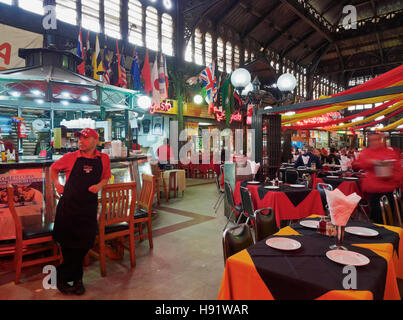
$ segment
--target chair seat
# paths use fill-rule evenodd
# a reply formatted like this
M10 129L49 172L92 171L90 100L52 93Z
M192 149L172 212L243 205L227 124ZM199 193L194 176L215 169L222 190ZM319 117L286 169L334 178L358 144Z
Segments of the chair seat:
M121 231L127 230L129 228L129 224L126 222L123 222L115 224L105 226L105 234L108 234Z
M134 219L147 218L148 216L148 212L146 210L142 209L136 209L134 216Z
M40 226L32 226L24 227L23 232L23 240L35 239L38 238L42 237L51 236L52 234L54 222L50 223L44 224Z

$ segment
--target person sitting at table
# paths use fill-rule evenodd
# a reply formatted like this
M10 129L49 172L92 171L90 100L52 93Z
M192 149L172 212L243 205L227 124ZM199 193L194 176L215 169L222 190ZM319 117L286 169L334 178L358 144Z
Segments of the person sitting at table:
M370 218L376 223L383 223L382 214L380 206L380 198L384 195L386 195L393 209L394 206L393 191L402 185L403 181L403 171L400 159L400 157L393 148L386 147L383 134L373 133L368 138L369 147L363 150L360 154L357 160L353 162L352 166L354 170L362 169L366 171L366 175L362 179L362 191L368 194L370 211ZM378 174L376 167L385 160L390 161L390 174L386 176Z
M328 157L328 161L331 165L332 164L340 165L340 159L337 153L337 149L333 147L331 148L330 149L330 155Z
M304 166L311 167L313 162L314 164L315 162L317 170L322 168L322 165L320 159L317 155L313 154L314 148L310 146L308 146L307 151L304 155L299 155L299 156L295 162L294 167L296 168L300 166ZM308 162L305 164L303 159L302 156L309 157Z

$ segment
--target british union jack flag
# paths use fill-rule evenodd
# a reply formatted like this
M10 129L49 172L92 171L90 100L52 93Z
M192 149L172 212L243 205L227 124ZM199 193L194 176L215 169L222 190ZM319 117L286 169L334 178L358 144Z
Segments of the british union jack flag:
M217 100L217 87L215 71L215 62L213 61L210 65L205 68L200 74L200 78L206 90L206 99L209 105L210 104L214 104Z

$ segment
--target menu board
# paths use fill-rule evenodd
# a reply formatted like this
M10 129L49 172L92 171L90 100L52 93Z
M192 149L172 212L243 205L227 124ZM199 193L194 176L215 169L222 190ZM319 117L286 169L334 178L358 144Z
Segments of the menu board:
M23 226L30 225L39 225L42 223L42 219L44 204L44 186L42 173L42 169L28 169L24 170L12 170L5 174L0 174L0 240L11 239L15 238L15 232L14 221L9 210L8 202L7 185L11 185L13 188L14 199L16 211L22 222Z

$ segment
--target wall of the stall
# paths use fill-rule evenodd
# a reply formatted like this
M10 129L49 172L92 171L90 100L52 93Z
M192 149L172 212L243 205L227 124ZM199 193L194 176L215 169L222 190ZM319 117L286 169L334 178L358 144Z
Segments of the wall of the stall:
M146 148L150 148L150 153L155 155L158 148L160 146L163 144L165 138L169 138L169 134L170 118L166 116L158 115L157 114L151 115L146 114L142 120L137 121L138 138L138 142L141 146Z

